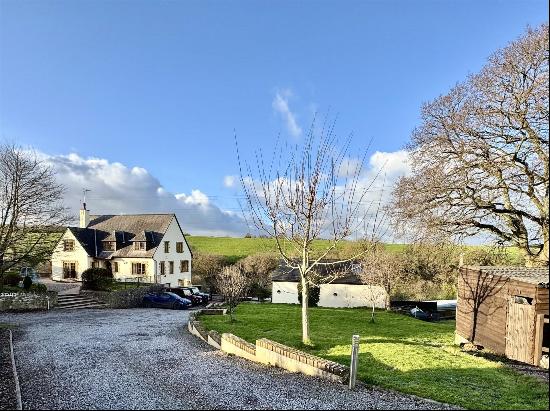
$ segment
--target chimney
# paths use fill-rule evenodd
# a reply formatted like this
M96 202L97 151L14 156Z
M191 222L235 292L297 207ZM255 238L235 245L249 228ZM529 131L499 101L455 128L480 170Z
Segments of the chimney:
M84 202L81 209L80 210L80 228L86 228L88 225L90 221L90 217L89 210L86 209L86 203Z

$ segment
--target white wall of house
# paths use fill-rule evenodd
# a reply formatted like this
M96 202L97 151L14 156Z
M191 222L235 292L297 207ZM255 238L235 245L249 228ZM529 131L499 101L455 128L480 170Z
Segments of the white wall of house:
M113 273L113 277L118 280L135 281L137 277L140 277L142 281L149 282L154 282L156 266L154 259L150 258L123 258L117 257L110 260L111 264L111 269ZM145 264L145 274L142 275L132 274L132 263L140 263ZM118 263L118 271L115 273L115 262Z
M191 251L188 246L180 227L175 217L174 217L168 227L164 236L153 257L156 263L156 273L158 282L164 284L170 284L172 287L180 285L191 285L191 274L192 268L191 259ZM180 272L180 261L188 261L188 272ZM183 253L177 253L176 242L183 242ZM165 275L160 275L160 264L163 260L165 267ZM169 264L171 260L174 264L174 271L171 275ZM168 253L165 252L165 241L169 241L169 249Z
M275 282L275 280L272 284L272 303L297 304L299 304L298 295L298 282Z
M318 306L324 307L345 308L372 306L373 300L376 308L386 308L386 291L381 287L375 286L344 284L322 284L320 287L320 296ZM273 282L272 291L272 303L299 304L298 295L298 282Z
M60 281L63 280L63 262L76 262L76 271L77 275L76 279L80 280L82 272L91 266L92 259L87 254L87 253L69 229L67 229L56 246L53 251L51 260L52 266L52 279ZM74 240L74 251L64 251L64 240Z

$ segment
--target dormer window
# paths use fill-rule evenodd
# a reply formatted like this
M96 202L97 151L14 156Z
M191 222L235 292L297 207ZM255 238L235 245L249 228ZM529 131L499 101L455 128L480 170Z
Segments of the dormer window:
M116 242L114 241L104 241L103 244L103 249L106 251L116 251Z
M144 241L138 241L134 242L134 250L141 250L145 251L146 249L146 242Z

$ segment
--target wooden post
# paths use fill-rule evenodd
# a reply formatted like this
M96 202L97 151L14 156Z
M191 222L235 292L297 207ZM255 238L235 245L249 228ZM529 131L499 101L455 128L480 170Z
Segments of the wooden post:
M539 366L542 355L543 333L544 323L544 314L538 314L536 317L535 329L534 352L533 364L536 366Z
M357 370L358 357L359 343L359 335L353 335L352 338L351 364L350 371L349 388L350 390L354 389L356 384Z

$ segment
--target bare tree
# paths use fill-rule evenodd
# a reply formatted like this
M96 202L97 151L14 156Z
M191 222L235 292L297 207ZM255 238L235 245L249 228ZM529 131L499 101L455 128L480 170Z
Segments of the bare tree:
M385 250L383 244L376 244L364 257L362 261L362 269L359 275L363 284L368 285L367 298L373 302L373 309L372 320L374 323L374 305L379 299L382 294L385 298L385 308L390 310L390 296L396 285L402 281L404 274L404 268L403 259L400 254L390 252Z
M515 245L523 252L527 265L548 265L549 257L549 114L548 110L549 54L548 24L544 24L536 29L528 29L525 35L491 56L486 66L479 72L456 86L447 94L424 106L422 110L422 125L414 131L410 146L412 174L400 180L395 191L395 220L405 224L409 231L419 232L418 227L433 229L454 236L471 236L483 233L495 237L499 243ZM411 222L417 227L410 231Z
M257 253L248 256L241 260L240 264L249 279L251 288L250 289L251 294L255 292L259 300L269 295L269 289L272 283L271 274L279 265L279 259L277 254L273 253Z
M271 162L265 163L261 152L256 155L256 174L248 164L242 164L239 157L241 181L248 205L247 213L257 228L268 237L274 238L280 255L289 269L297 269L300 274L302 301L302 339L304 344L310 344L308 308L308 288L316 283L315 272L316 267L330 268L358 258L366 251L361 249L356 255L342 259L326 260L343 240L352 236L366 236L368 232L376 232L378 227L377 219L373 217L374 223L368 225L372 203L365 201L374 179L365 181L362 171L366 152L352 163L348 157L349 138L339 150L334 130L334 123L325 122L318 131L314 120L302 144L293 148L281 147L276 150ZM327 239L327 246L321 250L314 248L312 243L321 238Z
M215 284L215 276L226 266L230 264L226 256L197 252L195 250L193 258L193 273L194 281L207 286L211 292L214 292Z
M218 290L223 297L229 308L231 321L235 321L234 311L240 300L245 295L248 288L248 279L246 275L239 265L225 266L215 274L215 279Z
M6 271L23 264L36 264L47 259L50 255L57 239L55 235L59 228L67 224L70 220L65 208L62 204L63 186L57 183L53 169L49 166L34 153L11 144L2 144L0 148L0 285Z

